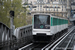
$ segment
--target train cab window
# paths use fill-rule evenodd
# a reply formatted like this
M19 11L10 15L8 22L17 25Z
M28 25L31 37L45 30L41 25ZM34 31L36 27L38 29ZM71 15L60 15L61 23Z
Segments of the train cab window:
M34 24L43 24L50 25L50 16L48 15L35 15L34 18Z
M34 15L34 28L40 29L39 28L45 29L49 29L50 27L50 16L48 15Z

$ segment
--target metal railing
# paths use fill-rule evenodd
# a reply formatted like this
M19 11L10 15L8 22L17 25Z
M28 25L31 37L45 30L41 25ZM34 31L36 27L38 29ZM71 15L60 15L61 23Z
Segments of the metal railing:
M0 50L15 50L25 45L26 45L32 41L32 25L29 25L21 27L16 28L13 35L12 36L12 40L10 40L10 28L9 28L4 24L0 22Z
M22 46L27 44L31 42L32 40L32 25L28 25L26 26L20 27L15 29L14 34L15 37L16 35L17 47L20 48Z
M9 48L7 47L9 44L10 37L9 39L10 35L10 28L9 28L4 24L0 22L0 49L4 50L4 48L2 47ZM7 43L7 41L8 41L8 42Z

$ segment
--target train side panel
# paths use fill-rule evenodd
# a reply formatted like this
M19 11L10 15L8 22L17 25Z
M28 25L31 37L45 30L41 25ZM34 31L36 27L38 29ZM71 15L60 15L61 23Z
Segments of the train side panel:
M62 31L63 30L68 28L68 20L61 18L63 19L56 17L58 18L54 17L51 17L51 27L50 25L51 34L55 34Z

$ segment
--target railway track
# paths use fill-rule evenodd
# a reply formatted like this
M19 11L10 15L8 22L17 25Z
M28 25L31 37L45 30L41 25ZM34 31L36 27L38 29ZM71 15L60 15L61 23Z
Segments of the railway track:
M28 45L25 46L25 47L18 49L21 50L41 50L41 48L42 48L46 45L48 44L46 43L32 43Z
M34 48L31 49L33 50L40 50L46 45L48 44L46 43L42 43L44 44L39 44L39 45L34 47Z
M46 45L43 49L42 47L42 50L54 50L55 46L57 46L62 40L63 42L63 38L64 39L71 33L72 33L75 27L71 27L73 28L69 29L67 33L66 33L54 42L54 43Z
M69 34L61 43L58 43L60 44L55 47L51 49L53 50L60 50L58 49L65 50L74 50L75 40L75 29L74 32Z
M71 33L71 34L75 27L73 27L67 31L69 31L62 36L58 39L57 40L49 43L31 43L31 44L29 44L21 48L19 50L54 50L56 47L57 44L61 41L63 41L63 39L65 39ZM74 36L73 34L72 36ZM69 43L71 43L71 41ZM72 37L73 38L73 37ZM74 39L73 40L74 40ZM70 45L71 46L71 45ZM68 47L69 47L69 46Z

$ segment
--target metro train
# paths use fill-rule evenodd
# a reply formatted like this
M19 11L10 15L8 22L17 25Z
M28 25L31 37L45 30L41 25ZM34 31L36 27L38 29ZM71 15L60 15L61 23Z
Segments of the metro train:
M40 41L41 42L45 42L43 41L47 42L52 40L57 37L60 37L58 36L64 33L59 33L63 31L63 32L68 30L68 19L60 17L54 16L50 15L52 14L39 13L35 13L34 15L33 13L32 24L32 29L33 39L33 43L35 41L36 42Z

